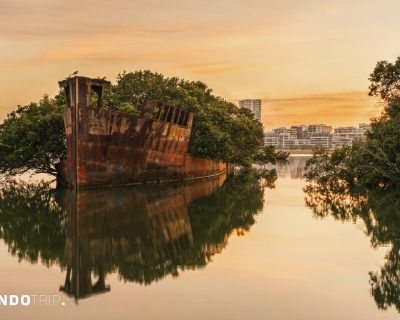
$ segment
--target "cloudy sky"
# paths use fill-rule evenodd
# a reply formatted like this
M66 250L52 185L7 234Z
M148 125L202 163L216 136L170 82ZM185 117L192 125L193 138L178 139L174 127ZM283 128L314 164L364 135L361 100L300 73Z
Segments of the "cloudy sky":
M17 106L38 100L46 93L53 95L58 92L58 82L76 70L82 75L90 77L103 76L114 82L117 74L123 71L149 70L190 80L201 80L214 89L214 93L232 102L245 98L262 99L262 117L266 129L295 124L325 123L331 125L357 125L380 113L376 98L368 97L369 75L379 60L395 61L400 52L398 32L400 28L400 1L396 0L220 0L112 0L68 0L0 0L0 121Z

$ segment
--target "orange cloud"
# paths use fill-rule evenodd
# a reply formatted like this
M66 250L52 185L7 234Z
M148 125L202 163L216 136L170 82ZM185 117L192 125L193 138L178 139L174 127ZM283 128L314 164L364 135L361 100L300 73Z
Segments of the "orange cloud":
M202 64L184 65L183 68L194 74L205 75L214 75L246 71L251 70L255 70L266 67L264 65L258 64L248 64L236 65L224 63L218 64L212 63L214 64L207 64Z
M322 123L336 127L339 126L358 126L359 123L366 122L371 118L379 115L381 111L381 107L377 105L376 98L368 96L367 92L353 91L355 92L344 92L303 96L287 98L273 99L262 99L262 120L264 125L267 130L282 126L290 127L292 125L318 123Z

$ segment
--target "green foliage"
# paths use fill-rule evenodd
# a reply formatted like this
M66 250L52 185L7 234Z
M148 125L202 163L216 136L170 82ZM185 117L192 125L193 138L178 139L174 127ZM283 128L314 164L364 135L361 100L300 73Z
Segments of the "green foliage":
M61 97L57 96L53 99L45 94L42 99L37 103L32 103L26 106L18 106L17 110L7 115L7 119L0 125L0 178L7 178L33 170L34 173L45 173L56 176L55 163L59 162L60 157L64 157L66 153L64 127L62 112L65 107Z
M400 183L400 141L398 137L400 136L400 115L397 111L400 107L400 98L392 98L388 103L380 118L373 118L371 124L371 129L367 132L365 141L354 146L354 159L352 166L359 172L358 177L365 185L370 187L377 186L388 188L397 187Z
M376 66L373 73L371 73L369 79L371 82L369 89L369 96L377 96L386 101L392 97L399 96L400 92L400 57L398 57L394 64L390 63L386 61L379 61Z
M380 96L384 104L384 109L379 117L371 119L371 129L366 132L365 138L354 142L351 148L344 148L339 151L335 150L330 156L327 151L315 150L313 156L306 164L307 171L305 176L308 180L327 185L341 184L349 185L355 183L369 188L394 189L400 186L400 71L400 56L393 65L384 60L379 62L370 77L371 83L369 95Z
M260 165L263 165L269 163L276 164L277 158L276 159L275 147L273 146L263 146L259 151L254 158L255 162Z
M312 157L306 161L306 167L305 165L306 172L304 175L307 181L312 181L324 186L328 189L340 186L345 186L353 181L354 177L348 167L348 164L352 149L348 147L344 147L339 149L336 149L332 152L321 146L317 146L313 151Z

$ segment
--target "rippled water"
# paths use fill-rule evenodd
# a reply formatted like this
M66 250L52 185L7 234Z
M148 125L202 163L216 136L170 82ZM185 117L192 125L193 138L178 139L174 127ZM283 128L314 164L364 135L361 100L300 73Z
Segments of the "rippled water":
M399 272L395 227L384 240L380 240L388 226L375 231L373 222L368 224L361 214L342 218L324 207L324 202L304 193L305 182L302 177L306 156L291 156L288 160L266 168L271 171L237 175L170 185L150 185L131 188L97 189L81 192L77 195L71 191L56 191L45 185L10 184L2 191L0 205L0 270L2 277L0 296L30 296L30 305L0 306L1 319L39 318L44 319L87 319L91 317L102 319L397 319L396 302L399 294L395 286ZM389 275L394 291L391 300L372 292L371 274L377 277L375 287L385 288L385 275Z

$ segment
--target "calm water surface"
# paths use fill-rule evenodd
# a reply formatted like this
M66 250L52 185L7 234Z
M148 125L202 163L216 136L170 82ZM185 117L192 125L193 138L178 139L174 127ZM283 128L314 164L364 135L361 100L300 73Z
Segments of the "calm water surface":
M0 203L0 268L1 276L0 295L44 295L61 298L52 305L46 305L45 301L27 306L0 306L0 319L88 319L92 317L99 319L381 319L399 318L396 303L400 306L399 279L400 270L396 228L382 241L387 225L375 232L376 221L367 222L351 214L341 217L325 208L325 200L304 194L305 182L302 178L305 156L290 156L289 161L267 167L276 171L237 175L233 177L204 180L166 186L145 186L130 188L88 190L77 195L70 191L58 192L44 185L10 184L2 191ZM392 291L378 294L376 289L391 287ZM376 291L371 290L374 276Z

